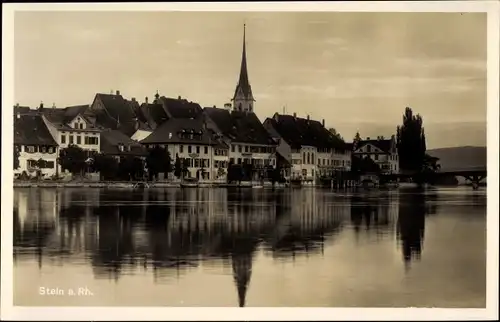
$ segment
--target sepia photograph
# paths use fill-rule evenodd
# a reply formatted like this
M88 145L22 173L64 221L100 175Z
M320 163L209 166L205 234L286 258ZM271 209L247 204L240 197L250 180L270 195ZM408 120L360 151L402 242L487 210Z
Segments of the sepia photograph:
M420 2L338 2L324 3L207 3L3 4L2 115L2 319L234 319L347 319L376 317L374 309L384 309L381 319L415 319L423 309L421 318L498 319L498 229L499 3L494 1Z

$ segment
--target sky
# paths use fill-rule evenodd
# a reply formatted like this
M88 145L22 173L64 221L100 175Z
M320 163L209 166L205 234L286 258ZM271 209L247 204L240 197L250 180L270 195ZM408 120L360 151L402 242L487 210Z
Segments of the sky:
M47 11L43 12L16 12L14 20L14 94L17 104L34 107L43 101L44 105L61 107L91 103L96 93L107 93L118 90L128 99L135 97L140 103L157 93L170 97L181 96L200 105L221 107L232 98L238 79L241 60L243 24L246 23L247 60L249 77L255 99L254 109L261 121L277 112L325 120L326 126L335 128L349 142L358 130L362 137L390 136L401 122L404 109L408 106L423 116L428 148L471 145L486 146L486 13L382 13L312 12L84 12Z

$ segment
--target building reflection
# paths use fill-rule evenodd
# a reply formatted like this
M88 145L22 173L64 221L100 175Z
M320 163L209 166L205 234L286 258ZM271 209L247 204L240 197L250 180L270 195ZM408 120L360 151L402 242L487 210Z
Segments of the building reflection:
M383 196L357 195L349 197L313 189L243 189L155 189L133 190L89 189L16 189L14 193L14 259L35 255L41 266L44 257L66 262L91 264L95 278L118 280L122 275L135 274L142 270L149 271L157 284L181 278L191 270L216 264L231 268L239 306L246 306L246 296L251 281L253 260L259 251L280 261L293 260L299 257L323 253L325 243L332 243L348 223L358 233L363 230L370 233L385 234L392 232L394 223L405 263L420 256L425 226L425 213L436 213L435 202L425 202L436 197L419 194L387 194Z
M362 230L369 232L374 232L379 236L386 235L393 231L393 223L397 220L399 209L397 196L393 193L383 194L385 195L373 194L364 194L366 195L357 194L352 196L350 205L351 209L350 217L351 223L357 237Z

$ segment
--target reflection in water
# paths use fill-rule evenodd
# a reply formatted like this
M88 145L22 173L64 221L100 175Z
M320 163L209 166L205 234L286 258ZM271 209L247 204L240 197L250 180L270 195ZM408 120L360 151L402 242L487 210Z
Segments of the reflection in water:
M386 192L342 195L311 189L291 189L271 191L260 189L165 189L136 191L99 189L19 189L14 192L14 261L36 259L41 269L47 259L52 262L91 265L95 279L114 280L117 284L123 275L151 274L156 284L171 283L171 279L182 279L191 271L202 269L204 263L216 262L231 268L240 307L245 306L247 293L250 288L254 261L258 252L280 262L294 260L300 256L324 256L325 244L331 245L347 229L352 229L357 237L363 231L379 238L396 233L401 245L404 262L408 263L415 258L420 258L424 236L425 216L438 213L436 194Z

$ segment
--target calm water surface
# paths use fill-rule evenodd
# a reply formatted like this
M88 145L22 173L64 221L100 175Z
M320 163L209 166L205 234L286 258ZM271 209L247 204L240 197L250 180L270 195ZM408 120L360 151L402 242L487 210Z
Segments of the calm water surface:
M299 189L266 190L262 189L164 189L140 191L100 189L51 189L34 188L14 190L14 305L29 306L51 305L58 306L240 306L407 307L485 307L486 291L486 192L463 187L422 191L408 190L355 193L336 193L325 190ZM40 287L61 290L64 294L50 296L40 294ZM68 289L79 290L83 293L75 296L68 296Z

